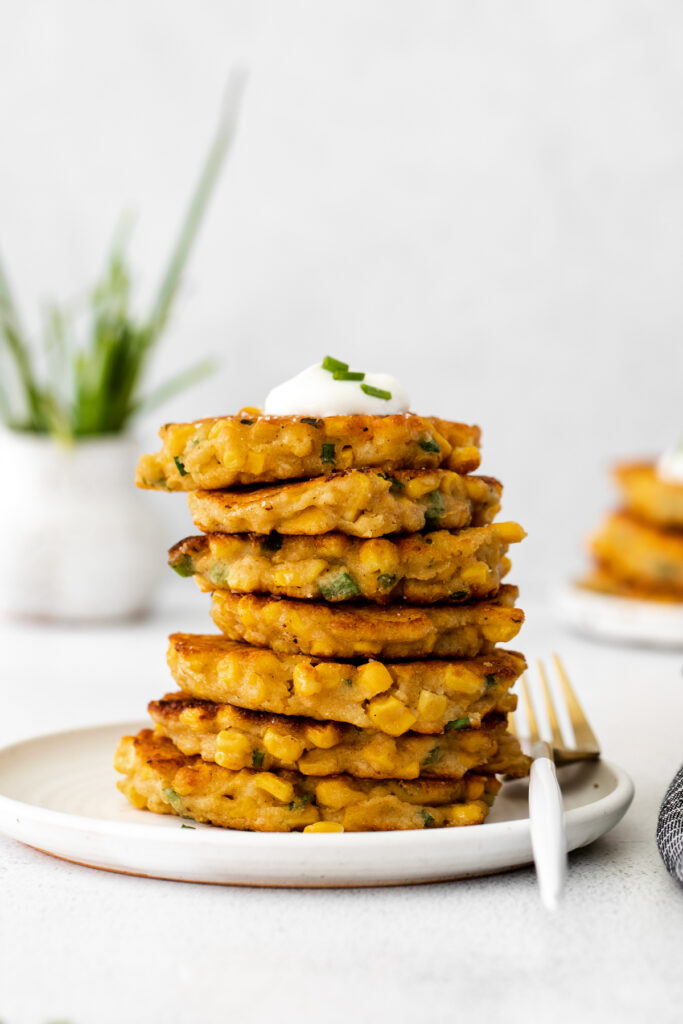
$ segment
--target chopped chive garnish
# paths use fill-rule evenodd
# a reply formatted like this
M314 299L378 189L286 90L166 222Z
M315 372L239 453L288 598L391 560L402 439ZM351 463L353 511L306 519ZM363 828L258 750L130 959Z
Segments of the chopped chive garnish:
M350 365L327 355L323 360L321 365L323 369L333 373L341 371L348 371Z
M305 794L294 801L290 802L289 807L290 810L295 812L303 809L309 802L311 798L309 794Z
M321 451L321 461L324 463L330 463L334 464L335 460L335 445L330 443L323 443Z
M209 580L219 586L225 583L227 578L228 572L227 568L222 562L218 562L212 566L208 573Z
M352 688L352 680L349 676L343 680L343 684L348 688Z
M325 599L330 600L335 600L346 599L360 596L361 591L356 581L350 573L344 571L335 576L331 579L325 580L320 580L318 584L320 592Z
M419 440L419 446L423 451L428 452L439 453L441 450L438 444L432 437L427 435Z
M487 688L489 688L496 685L496 678L494 674L486 674L485 680Z
M174 809L179 810L182 804L181 796L172 788L163 788L163 794Z
M389 589L394 586L397 580L397 576L392 574L387 574L385 573L378 576L377 583L380 588L384 590Z
M321 427L323 424L323 420L318 418L308 417L302 417L301 422L302 422L317 428Z
M441 518L445 511L445 505L443 497L440 491L434 491L429 496L429 502L425 510L425 518L428 520Z
M283 536L276 531L271 531L261 542L261 546L264 551L271 552L277 552L282 548L283 542Z
M374 387L363 382L360 386L362 391L372 397L375 397L384 400L390 400L392 397L392 393L388 391Z
M420 818L422 819L424 828L429 828L435 825L435 820L433 816L428 812L424 809L420 809L419 814Z
M254 750L252 753L252 766L258 769L262 767L264 762L265 752L258 750Z
M194 568L192 559L190 555L185 553L176 561L169 562L170 567L179 575L182 577L191 577L194 573Z
M179 457L174 457L174 462L181 476L188 475L183 462Z
M468 590L460 590L453 592L450 596L451 600L458 601L462 600L468 596Z
M405 485L399 480L395 477L385 473L381 472L377 474L381 478L391 483L391 491L395 493L399 492L405 489Z
M242 419L241 418L240 423L244 425L253 425L255 421L251 419Z
M421 763L421 766L424 767L431 765L435 763L440 759L441 755L441 748L437 745L428 753Z
M183 823L182 825L181 823L181 829L187 829L194 830L195 828L195 826L191 826Z
M363 381L365 377L365 373L346 370L342 370L334 372L333 377L335 380L346 381Z
M467 728L470 726L470 721L469 717L463 717L452 721L448 722L445 727L445 731L459 730Z

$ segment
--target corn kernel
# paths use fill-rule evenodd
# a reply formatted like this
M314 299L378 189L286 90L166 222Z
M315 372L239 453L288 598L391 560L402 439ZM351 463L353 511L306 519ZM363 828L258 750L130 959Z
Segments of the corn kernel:
M199 707L191 707L182 709L180 716L180 721L184 724L194 726L199 722L201 713Z
M463 446L458 448L458 455L463 461L479 463L481 452L474 446Z
M471 694L480 693L484 685L481 676L461 666L456 669L454 665L449 664L443 676L443 687L450 693L456 693Z
M514 543L522 541L526 537L526 533L520 525L514 522L494 523L494 529L499 538L505 543Z
M396 768L397 760L395 740L390 736L382 734L377 734L369 744L364 749L363 753L366 760L371 767L377 771L388 774Z
M325 533L331 525L328 514L321 510L311 508L291 517L286 520L288 531L314 535Z
M268 753L280 760L288 762L296 762L304 751L305 745L303 741L294 736L280 734L274 728L268 728L263 736L263 744Z
M300 459L310 454L313 450L313 439L306 424L299 423L295 423L281 433L281 439L284 445L295 455Z
M291 783L271 773L260 773L254 777L254 784L259 788L270 794L276 799L284 803L292 802L294 794L294 789Z
M299 559L275 566L272 570L272 583L276 586L284 587L291 586L300 587L314 583L327 567L327 562L322 559Z
M398 736L410 729L417 719L404 705L393 696L377 698L368 706L368 713L373 724L383 731L394 736Z
M247 458L246 472L257 474L262 473L266 460L266 454L262 452L249 451Z
M478 800L484 792L485 786L485 780L481 779L468 779L466 788L467 794L467 799L471 801Z
M318 804L338 809L362 802L365 798L363 793L355 790L346 783L336 779L330 779L319 782L316 788L316 799Z
M386 690L393 685L393 679L389 671L382 663L375 661L371 661L357 668L356 677L356 685L365 698L369 699Z
M455 804L448 811L448 820L450 824L460 826L477 824L484 820L485 814L480 805L475 803Z
M316 672L314 667L309 664L301 663L295 666L293 673L293 688L296 695L303 697L313 696L321 692L323 688L323 681Z
M306 833L340 833L344 832L344 827L340 823L329 821L319 821L306 826L303 830Z
M498 621L483 622L481 632L484 638L492 643L507 642L513 639L520 630L522 622L517 620L512 619L508 620L502 618Z
M473 564L463 569L461 576L462 581L465 585L470 586L479 584L483 585L489 580L490 570L486 563L482 561L477 561Z
M376 655L382 647L375 641L362 641L358 640L354 642L354 651L356 656L361 656L365 655L369 656Z
M442 717L445 713L448 706L448 700L446 696L423 689L420 694L417 707L420 717L428 721L434 721Z
M306 737L308 742L319 748L326 749L330 749L341 741L341 730L332 722L312 724L306 728Z
M399 561L396 546L386 539L372 539L362 543L359 552L360 565L369 573L394 573L398 568Z
M145 809L147 805L147 799L134 788L130 787L126 794L130 802L138 809Z
M216 736L216 762L219 766L235 770L251 765L253 744L244 734L231 730L223 730Z
M339 771L338 761L335 755L327 753L321 750L315 750L309 752L299 759L297 766L299 771L304 775L325 776L334 774Z
M426 475L410 479L405 482L405 492L406 496L413 500L419 499L430 492L438 489L438 478L431 475Z
M353 492L348 496L349 500L344 510L344 518L354 523L359 515L367 506L369 502L371 493L371 477L360 475L354 482Z

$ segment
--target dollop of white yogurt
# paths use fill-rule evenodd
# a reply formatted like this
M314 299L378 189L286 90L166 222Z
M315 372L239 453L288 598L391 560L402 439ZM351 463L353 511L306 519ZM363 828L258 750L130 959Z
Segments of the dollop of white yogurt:
M657 459L657 472L659 477L666 482L678 484L683 484L683 439L678 445L667 450Z
M398 380L390 374L366 372L362 382L356 381L335 380L332 372L324 369L321 364L315 364L269 391L263 408L266 415L296 416L301 415L318 417L359 414L384 415L409 412L410 398ZM361 387L361 383L390 393L392 398L386 399L367 394Z

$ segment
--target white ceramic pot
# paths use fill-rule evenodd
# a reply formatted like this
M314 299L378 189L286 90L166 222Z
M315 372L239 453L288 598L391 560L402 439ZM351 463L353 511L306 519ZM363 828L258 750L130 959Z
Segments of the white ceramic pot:
M49 438L26 433L3 431L0 435L0 534L3 543L0 564L0 609L14 614L62 620L105 620L137 615L148 609L165 561L159 550L162 533L156 513L135 488L134 477L138 446L132 437L118 436L79 441L69 448Z

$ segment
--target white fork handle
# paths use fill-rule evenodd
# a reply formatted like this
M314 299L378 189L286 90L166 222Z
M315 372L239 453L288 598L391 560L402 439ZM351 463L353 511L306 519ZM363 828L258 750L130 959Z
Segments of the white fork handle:
M559 786L553 761L545 756L539 756L532 762L529 785L529 807L532 848L542 903L550 910L556 909L563 890L567 869L567 849L562 794Z

